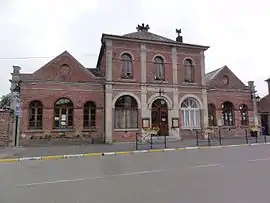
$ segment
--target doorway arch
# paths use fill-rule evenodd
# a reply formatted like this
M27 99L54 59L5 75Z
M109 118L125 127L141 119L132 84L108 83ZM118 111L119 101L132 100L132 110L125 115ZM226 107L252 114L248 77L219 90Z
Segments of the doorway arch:
M152 127L159 127L160 129L158 133L159 136L167 136L169 135L169 131L168 114L168 105L166 101L167 100L162 99L158 98L160 99L156 99L152 104L151 113L151 119Z

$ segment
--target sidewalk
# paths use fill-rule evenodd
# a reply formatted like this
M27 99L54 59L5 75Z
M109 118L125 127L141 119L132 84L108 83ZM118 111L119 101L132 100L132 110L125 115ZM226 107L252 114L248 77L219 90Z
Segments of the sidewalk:
M62 155L77 154L101 152L132 151L137 149L135 143L118 143L116 144L103 144L75 145L57 146L35 147L22 147L4 148L0 149L0 158L28 157L44 156L49 155L47 156L54 155ZM195 147L197 144L196 140L192 139L193 140L184 140L171 142L167 142L167 148ZM241 137L242 138L222 139L222 145L228 145L245 144L246 142L245 138ZM165 148L164 142L159 144L153 144L152 147L154 149L158 149ZM143 145L139 145L137 150L143 150L150 149L150 144ZM199 146L208 146L208 140L199 140ZM211 146L219 146L219 141L217 140L211 140ZM264 141L263 137L258 137L258 143L263 143ZM255 138L249 138L249 143L255 143ZM267 137L268 141L269 143L270 139Z

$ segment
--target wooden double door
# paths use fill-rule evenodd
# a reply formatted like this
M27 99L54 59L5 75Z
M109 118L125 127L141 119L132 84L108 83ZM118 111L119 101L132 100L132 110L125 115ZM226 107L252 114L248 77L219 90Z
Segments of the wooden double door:
M168 136L169 134L168 114L168 110L166 101L162 99L156 99L152 105L151 115L152 127L159 127L160 131L159 129L158 135L161 136Z

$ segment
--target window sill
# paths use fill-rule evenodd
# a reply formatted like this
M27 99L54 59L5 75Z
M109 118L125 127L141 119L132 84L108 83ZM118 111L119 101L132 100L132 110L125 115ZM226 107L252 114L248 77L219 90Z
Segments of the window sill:
M119 78L120 81L124 81L133 82L137 81L133 78Z
M166 80L152 80L152 83L164 84L168 84L168 81Z
M199 85L197 83L191 82L182 82L182 84L187 85Z
M64 129L58 128L60 129L52 129L51 133L52 132L75 132L75 129L71 128L72 129L66 128L62 128Z
M85 128L81 131L84 132L97 132L98 131L97 128Z
M115 132L126 132L133 131L137 131L140 129L138 128L135 128L131 129L114 129Z
M42 133L45 131L42 129L30 129L26 130L26 133Z
M185 130L200 130L202 128L198 127L180 127L180 129Z

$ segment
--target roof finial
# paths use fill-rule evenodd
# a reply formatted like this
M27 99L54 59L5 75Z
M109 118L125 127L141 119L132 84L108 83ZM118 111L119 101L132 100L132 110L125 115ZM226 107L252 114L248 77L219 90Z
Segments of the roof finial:
M140 31L144 31L148 32L148 31L150 28L148 24L145 26L143 22L142 25L137 24L139 25L136 27L136 28L138 32Z
M183 37L182 39L181 32L182 32L181 29L180 27L180 29L176 29L176 32L178 35L176 39L176 41L182 43L183 41Z
M181 33L181 27L180 29L176 29L176 33L177 33L179 37Z

